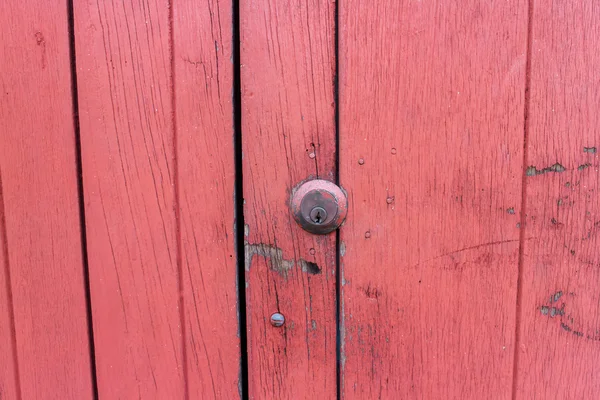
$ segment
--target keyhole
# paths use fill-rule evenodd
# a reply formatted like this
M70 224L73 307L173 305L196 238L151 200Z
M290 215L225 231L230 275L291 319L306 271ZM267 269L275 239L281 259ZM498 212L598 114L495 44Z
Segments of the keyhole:
M323 223L326 220L327 216L327 212L321 207L316 207L312 208L310 215L311 221L315 224L319 225Z

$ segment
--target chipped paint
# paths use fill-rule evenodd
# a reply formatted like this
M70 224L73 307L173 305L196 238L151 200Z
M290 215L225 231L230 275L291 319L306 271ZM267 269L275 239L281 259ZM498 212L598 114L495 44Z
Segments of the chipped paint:
M316 263L304 260L305 259L300 259L299 262L302 271L312 275L316 275L321 273L321 269Z
M282 277L287 278L289 271L293 269L296 264L296 260L283 258L283 252L280 248L270 245L261 243L257 244L251 244L245 241L245 265L246 271L250 271L251 266L254 256L259 256L269 261L269 268L273 271L279 273ZM315 263L300 258L297 264L303 272L313 275L321 274L322 269Z
M585 335L582 331L577 330L573 328L575 322L573 317L565 312L565 309L567 305L565 302L561 302L560 307L549 305L543 305L539 307L540 313L549 318L560 320L560 326L564 331L572 334L577 337L581 338L585 337L586 340L600 341L600 336L589 334ZM549 296L549 304L557 304L558 300L564 299L565 294L573 298L576 294L571 292L565 293L560 290Z
M585 169L590 167L592 165L589 163L584 163L586 164L579 165L577 169L580 171L586 170Z
M287 260L283 258L283 253L280 248L270 245L261 243L257 244L251 244L246 242L244 247L245 251L245 266L247 271L250 271L251 264L254 256L260 256L264 258L270 260L270 269L287 278L288 271L292 269L295 264L293 260Z
M567 170L566 169L565 167L559 163L555 163L554 165L538 170L535 166L531 166L527 167L526 172L526 176L535 176L544 174L550 172L561 173Z
M585 153L595 154L597 152L597 148L595 147L584 147L583 150L584 154Z
M550 303L556 302L562 297L563 293L562 291L557 291L555 294L550 297Z

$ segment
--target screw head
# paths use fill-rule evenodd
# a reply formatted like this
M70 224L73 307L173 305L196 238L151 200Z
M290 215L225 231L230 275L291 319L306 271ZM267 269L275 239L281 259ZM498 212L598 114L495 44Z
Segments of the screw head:
M275 327L279 327L283 326L285 322L285 318L283 315L283 314L276 312L277 313L273 313L270 318L271 325Z
M319 225L323 223L324 223L327 218L327 212L324 208L317 206L311 210L310 214L310 218L312 222Z

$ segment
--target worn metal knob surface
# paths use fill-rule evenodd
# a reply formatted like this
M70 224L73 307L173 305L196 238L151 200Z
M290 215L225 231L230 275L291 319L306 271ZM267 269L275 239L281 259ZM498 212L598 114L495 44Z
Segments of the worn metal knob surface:
M312 180L303 183L293 191L291 201L291 210L295 219L302 228L309 232L317 234L327 234L337 229L343 222L346 216L348 204L345 192L338 186L331 182L324 180Z

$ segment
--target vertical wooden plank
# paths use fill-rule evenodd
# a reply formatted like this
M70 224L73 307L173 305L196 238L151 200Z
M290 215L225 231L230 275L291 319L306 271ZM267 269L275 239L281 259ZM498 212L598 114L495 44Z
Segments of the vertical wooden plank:
M181 227L181 253L185 325L186 367L190 399L234 399L240 397L240 353L237 316L237 262L235 242L234 197L235 168L234 163L232 29L232 3L227 1L210 0L207 4L200 5L194 1L174 1L173 8L175 103L179 200Z
M0 277L0 357L3 361L0 365L0 399L7 398L12 398L17 399L21 397L20 392L20 385L18 377L18 357L15 344L16 339L15 332L13 309L12 291L10 278L9 250L6 232L6 217L4 207L2 178L0 169Z
M107 397L180 398L238 398L240 361L238 332L234 216L234 169L232 95L233 66L231 61L232 7L229 3L211 2L205 8L184 0L175 4L171 10L169 4L97 4L76 6L77 54L85 193L98 371L99 392Z
M179 279L177 261L174 147L170 47L170 15L168 2L89 2L74 2L74 9L83 175L98 386L100 398L182 398L184 391L181 326L179 304Z
M342 316L341 392L344 399L383 398L510 398L512 385L515 308L521 193L527 22L527 4L523 1L495 3L472 1L427 2L381 1L374 4L355 0L340 2L340 183L349 193L349 211L346 224L341 228Z
M0 132L0 167L3 214L2 240L3 252L3 279L10 277L10 282L4 281L0 290L1 302L8 301L1 307L2 363L20 377L22 384L20 392L15 380L2 373L0 387L2 398L92 399L92 386L78 199L75 137L72 100L67 7L66 2L50 3L38 0L3 3L0 15L2 46L0 57ZM4 340L10 340L14 328L13 354L4 349ZM15 321L4 320L4 312L11 306Z
M294 187L306 179L319 178L334 181L336 172L335 165L334 80L335 68L334 32L335 2L321 0L301 1L244 0L240 2L242 114L245 236L245 252L249 366L249 394L251 399L336 398L336 346L335 289L336 235L316 236L303 231L294 221L289 209L289 197ZM282 312L286 320L284 327L276 328L269 323L273 312ZM315 263L315 268L301 268L305 261Z
M600 27L600 9L595 2L548 2L534 1L532 10L531 43L530 101L528 117L525 236L532 238L524 242L522 267L518 363L515 389L517 398L530 399L536 398L589 399L600 397L600 382L597 371L600 358L600 255L599 249L600 218L599 181L600 117L597 112L600 105L600 55L598 51Z

